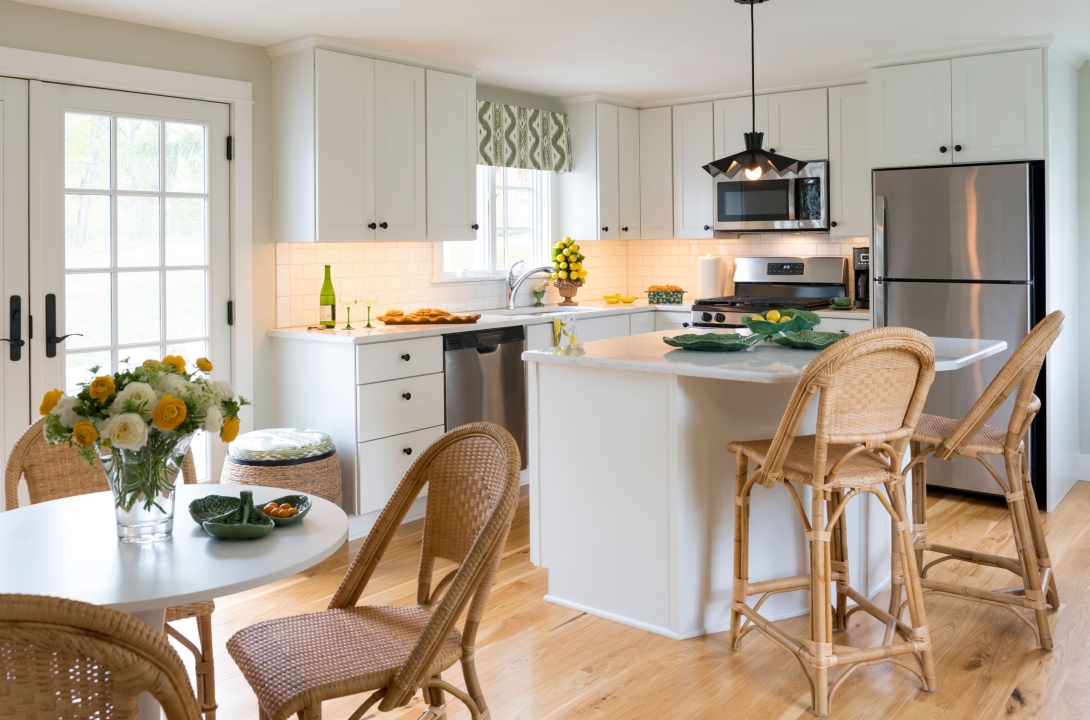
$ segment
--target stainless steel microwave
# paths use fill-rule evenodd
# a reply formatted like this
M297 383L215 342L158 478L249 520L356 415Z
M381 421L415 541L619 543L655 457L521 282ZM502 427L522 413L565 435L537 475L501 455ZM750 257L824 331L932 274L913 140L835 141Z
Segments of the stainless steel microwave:
M795 178L781 178L773 172L766 173L760 180L748 180L742 172L732 179L720 174L715 179L714 206L714 230L730 232L777 232L794 231L827 232L829 228L829 162L807 162Z

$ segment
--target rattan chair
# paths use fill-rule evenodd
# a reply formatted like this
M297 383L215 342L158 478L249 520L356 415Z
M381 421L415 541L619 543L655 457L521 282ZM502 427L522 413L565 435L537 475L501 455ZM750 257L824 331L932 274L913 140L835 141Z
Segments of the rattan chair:
M901 464L934 376L934 347L927 337L912 329L892 327L861 332L834 344L813 359L798 382L773 440L731 442L727 447L737 457L734 580L729 644L736 651L747 633L755 629L794 654L810 682L813 712L822 718L829 713L832 694L858 667L888 661L915 674L929 692L937 687L930 640L914 553L900 551L911 545ZM907 624L886 613L849 584L847 531L844 512L848 500L864 493L874 494L893 520L892 574L906 579L911 620ZM749 582L749 534L751 490L756 482L770 488L779 481L787 488L806 531L810 547L809 574L754 582ZM810 629L808 638L794 638L758 613L763 603L772 594L797 590L810 591ZM860 608L888 626L882 646L857 648L834 643L833 631L846 629L849 616ZM813 398L818 397L816 435L796 436ZM809 518L793 482L811 486L813 498ZM915 655L920 670L896 660L896 655ZM847 666L846 670L830 683L830 669ZM747 597L761 595L754 607L747 605ZM830 584L836 582L836 598L830 598ZM750 460L758 466L752 474L747 471ZM858 604L847 610L847 599Z
M159 701L168 720L199 720L200 714L184 666L165 638L140 620L119 611L76 601L41 596L2 594L0 602L0 717L13 720L40 720L66 718L94 718L98 720L137 720L139 692L148 692Z
M474 647L484 608L518 501L520 457L515 440L503 429L491 423L475 423L451 430L426 449L410 467L350 567L326 611L266 621L241 630L228 641L228 649L257 696L262 720L285 720L295 713L307 720L322 718L322 701L367 692L372 693L350 719L358 720L377 703L383 712L406 705L419 687L429 707L421 719L445 718L444 691L464 702L475 720L491 718L475 668ZM409 508L424 486L428 487L416 607L356 605ZM444 681L440 673L460 661L468 693ZM458 564L432 588L433 568L438 557ZM468 605L468 613L460 634L455 623Z
M1029 471L1024 440L1041 406L1034 389L1046 355L1062 329L1063 313L1055 311L1042 320L1022 342L962 421L923 414L912 437L913 501L915 548L923 586L930 593L962 598L1008 609L1029 626L1042 649L1052 649L1053 645L1046 605L1059 608L1059 597ZM933 543L927 540L926 463L928 455L947 462L963 457L976 459L984 466L1003 491L1008 505L1017 557L1012 558ZM950 559L1005 569L1022 578L1023 586L991 591L927 578L927 570ZM1016 389L1014 407L1006 430L985 424ZM1006 483L986 459L989 455L1003 457L1006 470ZM938 553L940 557L924 565L924 551ZM1032 609L1036 620L1035 626L1019 608ZM900 610L891 604L891 613Z
M44 418L31 426L17 442L8 459L5 474L5 507L11 509L18 508L18 488L21 477L26 480L29 497L32 504L83 494L110 490L102 466L93 471L72 447L65 445L49 445L43 436ZM168 608L165 614L165 631L194 655L197 693L205 720L216 720L216 708L211 616L215 606L212 600ZM175 629L168 623L195 617L199 636L199 647ZM196 483L197 477L192 451L187 451L182 468L183 481L188 484Z

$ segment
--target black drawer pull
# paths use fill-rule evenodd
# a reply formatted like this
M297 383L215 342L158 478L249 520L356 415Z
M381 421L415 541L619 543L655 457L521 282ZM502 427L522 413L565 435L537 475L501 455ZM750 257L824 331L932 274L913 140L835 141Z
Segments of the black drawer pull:
M410 354L406 353L401 355L401 359L404 361L409 361L411 358Z
M389 227L387 222L383 222L381 223L380 223L379 227L383 229L387 229Z
M411 398L411 393L407 392L402 394L402 397L406 400L410 400Z
M403 449L403 452L407 455L411 455L413 451L411 447L407 447Z
M374 222L372 222L367 225L368 228L373 230L377 228L377 224Z

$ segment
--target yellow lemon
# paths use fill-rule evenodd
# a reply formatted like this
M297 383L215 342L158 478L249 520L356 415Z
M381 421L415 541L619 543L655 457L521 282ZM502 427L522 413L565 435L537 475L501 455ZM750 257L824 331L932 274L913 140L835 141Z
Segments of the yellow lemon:
M778 323L782 324L783 323L789 322L792 318L789 316L783 316L779 319Z
M765 315L765 319L769 322L779 322L781 314L778 310L769 310Z
M761 315L756 315L751 318L751 321L763 321L766 319Z

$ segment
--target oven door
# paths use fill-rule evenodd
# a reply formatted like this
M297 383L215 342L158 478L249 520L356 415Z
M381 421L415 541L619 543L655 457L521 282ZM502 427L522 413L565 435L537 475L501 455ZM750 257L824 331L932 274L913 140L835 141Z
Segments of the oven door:
M804 231L816 232L828 231L827 162L812 162L805 165L796 178L781 178L771 173L756 181L747 180L742 172L732 180L722 175L717 177L714 196L714 230L730 232Z

